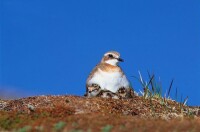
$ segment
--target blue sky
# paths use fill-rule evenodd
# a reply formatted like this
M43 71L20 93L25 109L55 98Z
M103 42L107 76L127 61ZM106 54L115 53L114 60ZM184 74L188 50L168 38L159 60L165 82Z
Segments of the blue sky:
M46 1L36 0L32 1L22 0L1 0L0 33L0 90L8 95L12 93L22 96L70 94L77 95L83 95L85 91L85 82L89 73L92 69L100 60L103 54L110 50L115 50L121 53L121 57L126 61L120 64L136 91L142 88L138 81L130 76L138 76L139 69L147 81L147 70L156 74L157 78L161 79L164 93L169 86L171 79L174 79L174 83L171 97L174 97L175 89L178 88L178 96L180 101L181 94L184 97L189 96L189 105L200 105L200 89L199 85L200 79L200 18L200 2L196 0L191 1L185 0L162 1L158 0L149 1L139 0L128 0L124 1L120 0L110 1L106 0L96 1L92 0L62 1L50 0Z

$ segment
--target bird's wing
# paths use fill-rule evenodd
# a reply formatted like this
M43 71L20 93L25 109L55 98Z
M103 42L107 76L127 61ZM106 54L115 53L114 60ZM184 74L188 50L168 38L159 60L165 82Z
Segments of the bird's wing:
M100 64L96 65L95 69L94 67L93 69L89 75L86 82L86 92L88 92L88 88L89 86L88 82L93 78L95 72L97 72L99 65Z

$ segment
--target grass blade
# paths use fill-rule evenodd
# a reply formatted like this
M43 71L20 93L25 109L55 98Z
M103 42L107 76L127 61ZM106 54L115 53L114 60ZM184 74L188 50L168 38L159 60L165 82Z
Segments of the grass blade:
M150 83L151 84L153 93L155 93L155 88L154 88L152 80L153 80L155 76L153 74L151 78L150 76L150 80L148 84L147 85L148 87Z
M167 97L169 97L173 83L174 79L173 78L171 82L170 85L170 86L168 90Z
M188 100L188 95L184 100L183 105L187 105L186 104Z
M177 102L178 96L178 88L176 87L175 98Z
M144 84L142 76L140 72L141 71L138 71L140 79L140 81Z

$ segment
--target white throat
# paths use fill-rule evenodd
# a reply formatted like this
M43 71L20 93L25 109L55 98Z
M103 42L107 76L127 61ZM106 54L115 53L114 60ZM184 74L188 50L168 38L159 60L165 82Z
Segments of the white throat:
M112 60L108 60L104 62L114 66L117 66L118 62L118 60L116 59L110 59Z

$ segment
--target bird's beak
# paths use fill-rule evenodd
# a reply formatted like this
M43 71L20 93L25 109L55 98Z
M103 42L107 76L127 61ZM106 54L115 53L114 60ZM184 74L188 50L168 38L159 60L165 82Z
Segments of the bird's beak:
M118 58L118 61L123 62L125 61L121 58Z

